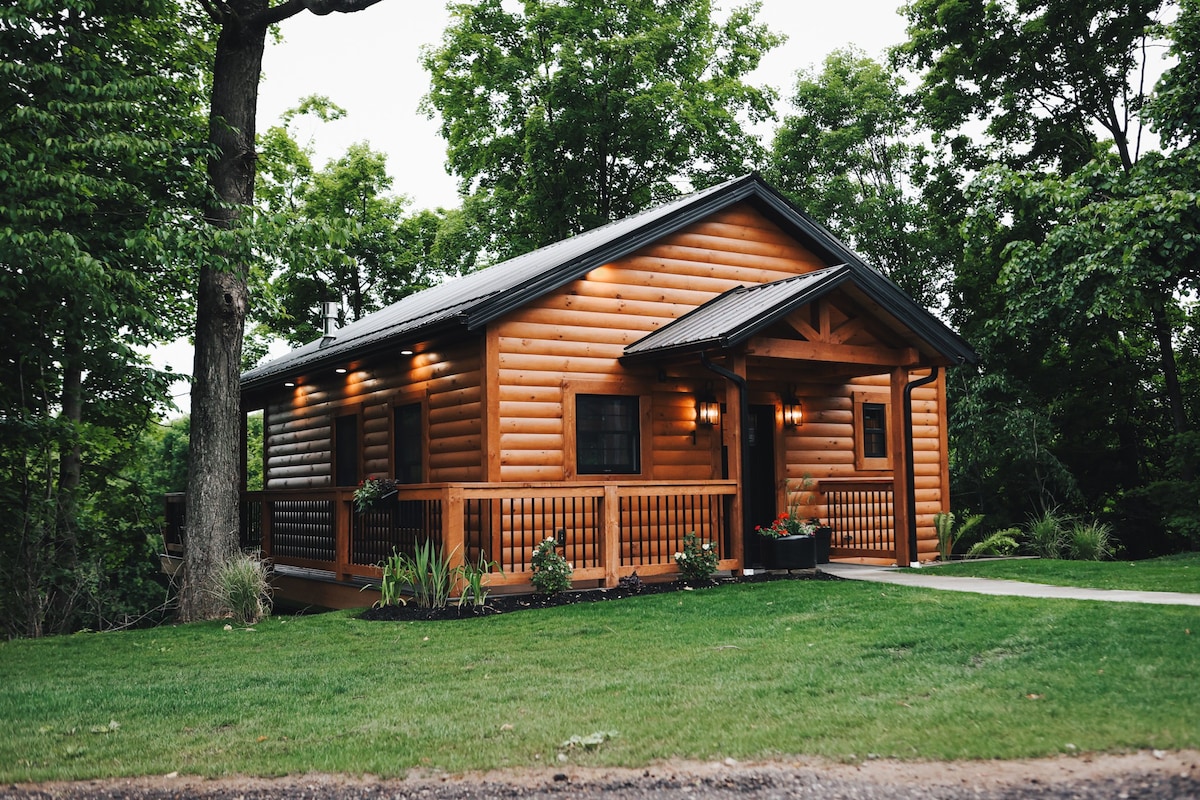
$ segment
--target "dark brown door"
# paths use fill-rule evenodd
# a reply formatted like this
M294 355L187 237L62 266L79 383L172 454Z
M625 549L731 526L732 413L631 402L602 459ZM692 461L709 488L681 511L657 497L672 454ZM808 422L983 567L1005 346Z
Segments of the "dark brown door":
M749 450L749 471L745 484L745 498L749 506L752 523L745 535L746 566L762 565L762 537L753 532L755 526L769 526L777 514L776 501L775 448L775 407L770 405L750 405L749 410L749 428L746 433Z

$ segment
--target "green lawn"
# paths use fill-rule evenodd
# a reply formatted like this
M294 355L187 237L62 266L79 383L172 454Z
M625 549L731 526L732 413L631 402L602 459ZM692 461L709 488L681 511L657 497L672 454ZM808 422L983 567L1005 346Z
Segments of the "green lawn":
M455 771L554 764L570 737L615 730L616 736L593 750L566 753L572 763L637 766L672 757L756 759L801 754L851 761L873 755L906 759L1016 758L1066 752L1200 747L1200 614L1197 609L980 596L851 582L783 581L712 589L442 623L370 623L345 613L269 619L252 630L225 630L217 623L0 644L0 782L170 773L272 775L313 771L397 775L417 766Z
M935 574L1006 579L1058 585L1097 588L1200 593L1200 553L1187 553L1142 561L1113 561L1101 562L1037 559L962 561L937 566Z

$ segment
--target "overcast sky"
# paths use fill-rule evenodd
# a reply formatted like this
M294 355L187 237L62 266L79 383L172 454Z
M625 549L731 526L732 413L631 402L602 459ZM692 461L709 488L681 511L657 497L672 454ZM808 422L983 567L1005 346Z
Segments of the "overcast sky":
M443 3L406 0L385 0L361 12L318 17L304 12L280 25L284 41L269 45L264 60L265 79L261 88L258 121L260 132L279 121L280 114L308 94L323 94L348 111L346 118L334 123L314 123L303 126L302 137L311 137L318 156L315 167L344 154L350 144L365 140L375 149L387 153L395 192L410 196L414 208L456 207L455 183L444 171L445 149L434 122L418 111L419 100L428 89L428 77L418 62L422 46L438 44L449 19ZM758 20L788 37L787 43L769 53L750 83L775 87L786 98L797 70L818 67L830 51L853 43L869 55L880 59L885 49L904 40L904 20L897 12L901 0L840 0L832 3L809 0L763 0ZM718 10L731 8L729 0L717 0Z
M281 114L309 94L323 94L348 112L344 119L330 123L297 122L298 139L314 147L317 168L344 154L351 143L365 141L386 155L395 193L410 197L412 209L458 206L454 180L445 173L445 148L434 120L426 119L417 107L428 86L428 77L419 64L420 48L438 43L450 17L440 0L385 0L361 12L318 17L305 12L281 24L282 41L268 42L258 109L258 131L279 123ZM789 40L766 55L760 68L748 81L754 85L775 87L785 99L799 69L819 68L827 53L853 44L870 56L882 60L885 49L904 40L904 20L897 12L901 0L839 0L833 3L810 0L763 0L758 20ZM157 367L169 365L178 373L191 374L193 351L185 341L157 350L152 359ZM187 412L187 386L177 383L175 402ZM740 4L717 0L718 11ZM782 102L777 112L788 113Z

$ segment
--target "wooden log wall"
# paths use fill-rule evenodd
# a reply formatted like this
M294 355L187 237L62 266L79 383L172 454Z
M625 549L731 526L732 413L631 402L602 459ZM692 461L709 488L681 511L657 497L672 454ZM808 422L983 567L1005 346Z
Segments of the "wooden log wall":
M720 379L695 363L672 369L672 380L658 381L655 367L632 373L617 362L626 346L733 287L782 279L825 267L814 255L747 205L739 205L691 226L628 257L596 269L583 278L511 314L497 324L498 337L500 462L496 481L555 481L575 478L571 447L564 437L573 436L567 392L651 394L650 431L643 433L645 463L642 480L712 479L721 477L719 431L695 428L695 394L707 384L720 384ZM623 379L625 389L604 389Z
M856 469L854 451L855 430L853 392L870 391L879 402L888 402L889 379L887 374L852 380L835 391L824 385L799 385L797 394L804 408L804 424L797 429L784 432L787 487L797 493L801 503L800 514L822 518L825 512L822 498L813 488L819 478L847 478L892 474L888 472L861 472ZM935 383L913 391L913 443L918 532L918 555L920 560L934 560L938 554L933 518L936 513L949 508L946 430L939 422L945 396L944 376ZM892 464L897 471L903 464Z
M392 403L421 403L428 442L428 482L483 480L481 448L481 356L479 343L469 341L442 348L434 347L413 356L395 355L391 361L380 359L353 366L347 374L328 373L308 377L303 383L267 405L264 437L266 490L326 488L332 484L333 421L342 414L360 413L360 475L392 475Z

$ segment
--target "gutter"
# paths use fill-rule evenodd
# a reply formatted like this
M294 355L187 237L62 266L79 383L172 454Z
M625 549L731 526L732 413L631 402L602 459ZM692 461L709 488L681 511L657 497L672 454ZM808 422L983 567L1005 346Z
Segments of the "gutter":
M750 506L746 493L746 485L748 478L750 461L749 440L747 434L749 427L748 385L745 378L709 360L706 353L701 351L700 362L707 369L734 383L738 387L739 399L740 451L738 455L740 466L741 499L743 532L742 530L743 569L745 569L745 541L753 525Z
M934 364L929 375L910 382L904 388L903 410L905 427L906 453L905 466L907 481L908 532L910 565L917 565L913 558L917 556L917 529L916 508L914 438L912 416L913 412L912 393L916 389L936 381L939 376L939 367Z

